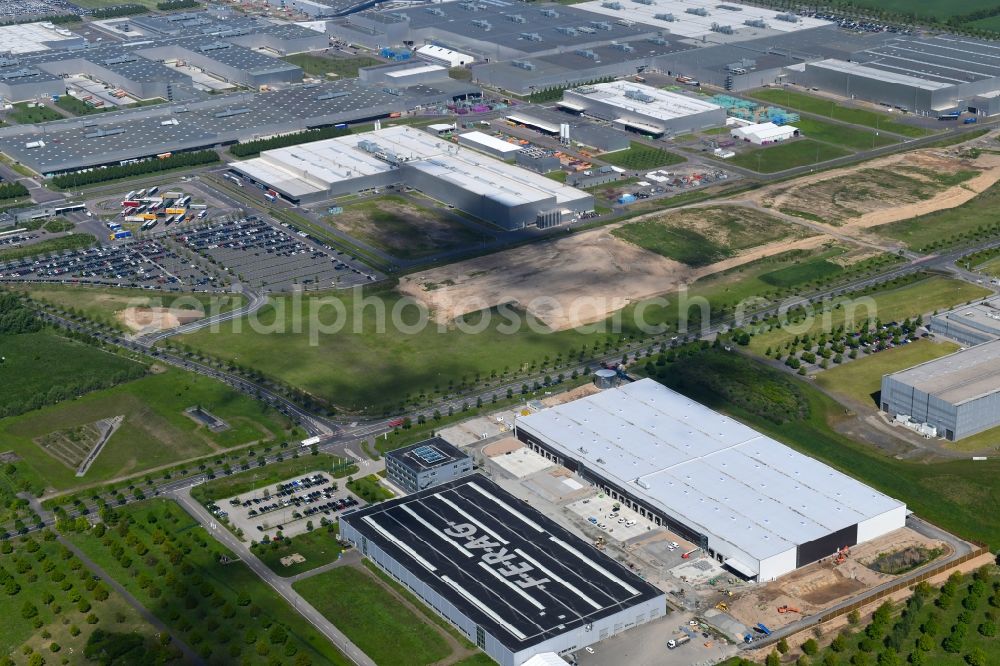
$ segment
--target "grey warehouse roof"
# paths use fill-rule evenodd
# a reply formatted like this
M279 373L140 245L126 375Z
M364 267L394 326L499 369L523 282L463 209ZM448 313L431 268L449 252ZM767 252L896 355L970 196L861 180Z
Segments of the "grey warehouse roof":
M903 506L903 504L826 465L646 378L618 389L614 389L517 419L517 427L542 438L545 442L656 508L705 534L721 537L761 561L800 545Z
M971 347L944 357L925 362L905 370L888 375L893 379L951 404L957 405L1000 392L1000 339Z

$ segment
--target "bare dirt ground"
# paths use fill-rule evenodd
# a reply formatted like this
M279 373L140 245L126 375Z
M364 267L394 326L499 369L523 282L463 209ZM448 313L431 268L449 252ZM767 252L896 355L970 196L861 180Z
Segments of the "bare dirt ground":
M765 187L743 198L774 210L802 211L842 230L861 230L961 205L1000 180L1000 155L983 151L978 157L971 157L962 147L951 147L943 149L928 149L893 155L852 166L800 178L790 184L786 183ZM961 172L973 172L972 177L954 186L942 181ZM995 142L995 136L990 134L970 142L969 146Z
M541 401L544 406L549 407L560 405L601 392L593 383L587 383L573 389L544 398Z
M549 242L534 244L409 275L401 279L399 290L430 307L437 322L447 323L464 314L503 304L512 304L528 312L554 330L565 330L602 321L631 303L671 291L705 276L764 257L792 250L817 247L831 238L821 235L791 240L780 240L747 250L733 257L696 269L646 250L615 237L611 232L620 225L612 225Z
M804 567L771 583L749 589L726 601L731 615L748 626L762 622L772 629L789 624L801 617L799 612L778 613L778 607L786 605L799 610L802 615L812 615L845 599L884 582L893 580L895 576L877 573L864 565L882 552L894 551L909 546L918 546L926 548L948 548L944 543L926 537L908 528L903 528L853 548L847 561L835 566L830 558Z
M116 314L117 318L133 332L151 332L170 329L203 318L203 313L193 310L174 308L152 307L128 307Z

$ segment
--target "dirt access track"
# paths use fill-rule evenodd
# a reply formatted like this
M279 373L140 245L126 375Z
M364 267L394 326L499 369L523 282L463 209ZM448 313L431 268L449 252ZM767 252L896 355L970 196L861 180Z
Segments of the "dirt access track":
M117 313L117 318L130 330L137 333L144 333L155 332L175 328L183 324L199 320L204 316L201 311L186 309L158 307L128 307Z
M1000 133L992 132L957 146L919 150L891 155L852 166L802 177L790 182L770 185L745 196L741 199L771 209L804 211L827 221L827 226L847 234L961 205L1000 181L1000 155L987 151L994 147ZM971 176L962 182L952 185L947 184L947 178L963 172ZM975 147L985 148L977 157L972 157L965 151Z

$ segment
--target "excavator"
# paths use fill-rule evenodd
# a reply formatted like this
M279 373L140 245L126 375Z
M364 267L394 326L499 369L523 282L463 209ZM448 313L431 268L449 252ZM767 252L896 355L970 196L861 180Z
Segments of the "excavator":
M781 606L777 607L778 614L793 613L797 613L801 614L800 608L792 607L786 604Z
M839 565L845 562L850 554L849 546L846 545L839 549L836 557L834 560L834 565Z

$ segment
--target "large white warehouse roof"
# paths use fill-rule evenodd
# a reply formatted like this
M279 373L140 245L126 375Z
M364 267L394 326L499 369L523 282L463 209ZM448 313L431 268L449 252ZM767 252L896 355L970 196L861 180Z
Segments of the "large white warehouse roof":
M402 126L396 126L368 132L307 143L263 152L259 158L243 161L238 168L258 181L268 183L297 197L326 191L335 183L387 172L397 168L392 162L425 172L450 181L464 190L512 205L531 203L554 197L557 204L566 204L588 198L588 194L530 171L478 153L421 130ZM361 147L367 143L377 145L377 153Z
M720 106L704 100L642 84L617 81L593 84L572 89L573 92L618 108L663 121L672 120L706 112L721 110Z
M715 540L717 550L731 557L732 567L770 578L795 568L795 548L857 524L859 543L903 525L905 505L828 466L790 448L647 378L628 385L555 407L518 419L517 426L640 500ZM762 571L762 561L782 557L784 571ZM892 519L862 528L861 524L890 514ZM728 551L718 543L731 545Z

